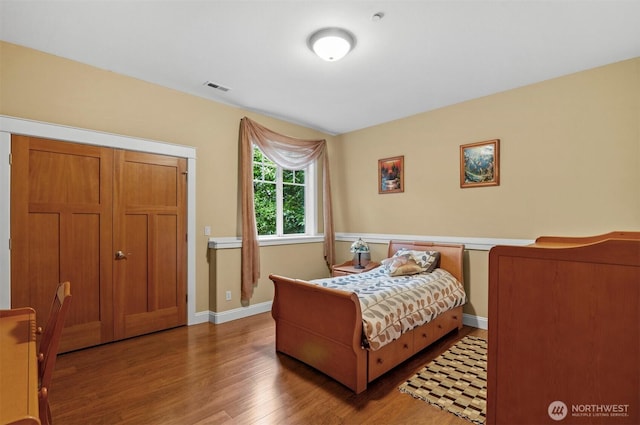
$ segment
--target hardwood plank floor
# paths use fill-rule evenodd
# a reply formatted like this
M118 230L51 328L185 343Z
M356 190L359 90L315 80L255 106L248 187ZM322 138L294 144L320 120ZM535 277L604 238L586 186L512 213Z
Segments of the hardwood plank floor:
M487 338L487 331L467 327L451 334L373 382L364 393L357 395L325 375L285 355L274 352L275 324L269 313L254 316L218 325L208 323L178 328L65 354L58 357L50 395L53 422L58 425L91 424L181 424L409 424L470 425L466 421L400 392L398 386L455 342L468 334Z

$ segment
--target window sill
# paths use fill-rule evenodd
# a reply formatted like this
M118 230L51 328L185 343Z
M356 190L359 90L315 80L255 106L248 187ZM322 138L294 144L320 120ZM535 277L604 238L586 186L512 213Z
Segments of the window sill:
M274 237L259 237L259 246L288 245L307 243L316 243L324 241L324 235L315 235L311 236L303 235L294 235L296 236ZM239 237L213 237L208 239L208 248L213 249L234 249L241 248L242 244L242 239Z

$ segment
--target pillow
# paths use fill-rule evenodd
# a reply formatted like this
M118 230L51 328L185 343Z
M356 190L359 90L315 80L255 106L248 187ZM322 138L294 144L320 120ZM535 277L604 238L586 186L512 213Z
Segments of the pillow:
M415 261L419 265L424 268L424 272L431 272L438 266L440 257L440 253L436 251L420 251L414 250L400 249L396 254L400 253L403 255L408 253Z
M396 276L409 275L423 272L425 270L413 260L410 255L400 255L385 259L381 263L387 273L391 276Z
M381 263L387 273L391 276L395 276L408 275L425 272L432 272L437 266L440 254L436 251L420 251L401 249L395 253L393 257L383 260Z
M389 273L390 276L396 276L411 275L423 272L425 270L411 259L406 263L401 265L396 268L393 272Z

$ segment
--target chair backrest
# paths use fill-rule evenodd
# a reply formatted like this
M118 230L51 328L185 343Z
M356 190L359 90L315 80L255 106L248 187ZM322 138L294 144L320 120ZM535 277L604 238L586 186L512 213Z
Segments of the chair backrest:
M38 353L38 364L40 387L49 388L57 355L58 348L66 316L69 309L71 299L70 282L59 283L50 310L50 314L48 319L40 341Z

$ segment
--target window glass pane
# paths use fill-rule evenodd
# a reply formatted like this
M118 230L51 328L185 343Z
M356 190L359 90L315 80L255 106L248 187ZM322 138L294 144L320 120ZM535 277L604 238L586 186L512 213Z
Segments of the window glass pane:
M257 180L262 180L262 168L261 164L257 163L254 163L253 166L253 177L254 181Z
M254 182L254 194L255 212L258 235L276 235L276 185L273 183L268 183Z
M276 181L277 169L275 166L272 166L266 164L262 166L262 179L265 181L274 182Z
M298 185L285 184L283 187L283 230L284 234L300 234L305 233L304 186Z
M304 184L305 182L305 171L303 170L283 170L283 182L286 183L293 183Z
M253 153L253 162L262 162L263 160L263 154L260 149L256 146L254 146Z

